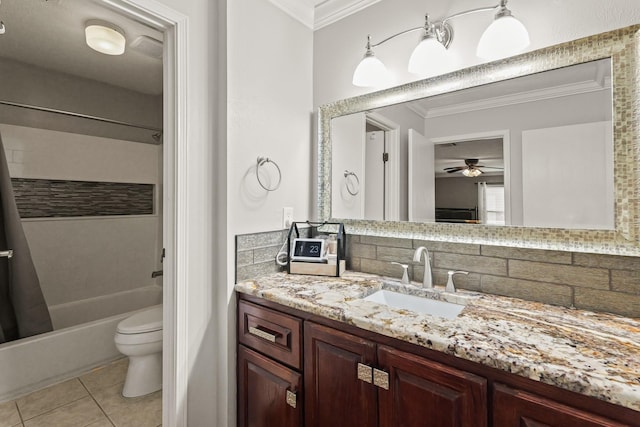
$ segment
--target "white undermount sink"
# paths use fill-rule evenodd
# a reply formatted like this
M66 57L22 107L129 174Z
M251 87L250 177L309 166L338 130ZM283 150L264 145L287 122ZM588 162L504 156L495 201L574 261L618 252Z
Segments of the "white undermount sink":
M379 290L363 299L363 300L381 304L396 308L410 310L416 312L437 316L449 319L453 319L457 317L464 308L464 305L437 300L411 295L396 292L387 290Z

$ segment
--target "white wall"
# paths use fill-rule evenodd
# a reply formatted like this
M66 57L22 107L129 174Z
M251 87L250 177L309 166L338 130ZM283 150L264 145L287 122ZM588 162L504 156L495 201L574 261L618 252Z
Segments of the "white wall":
M226 358L226 365L219 365L228 387L218 386L219 397L227 404L226 413L217 424L210 421L193 421L190 412L189 425L222 425L235 426L235 342L235 301L233 294L235 247L233 237L238 234L280 229L282 225L282 207L293 207L295 221L310 219L312 205L311 190L313 162L311 129L312 117L312 72L313 34L311 30L266 0L233 0L227 2L227 115L226 124L228 157L226 182L227 192L227 291L223 298L227 312L226 345L217 352ZM259 187L254 173L257 156L265 156L277 162L281 170L282 182L278 190L269 193Z
M509 186L511 217L511 225L523 225L522 165L522 132L525 130L611 120L610 95L609 89L599 91L488 109L467 112L425 119L425 135L429 138L435 138L503 130L509 130L509 162L510 178Z
M0 99L14 102L95 116L160 129L162 128L162 95L148 95L95 81L53 71L3 58L0 62L0 74L3 80L0 86ZM156 131L79 119L62 115L0 105L0 114L3 123L26 126L36 126L40 128L127 140L155 143L152 136Z
M154 284L157 280L151 279L151 272L160 268L158 227L161 220L156 207L154 215L108 217L44 218L22 220L46 301L49 306L120 292ZM0 124L0 132L7 157L11 177L43 179L158 184L161 176L158 159L161 155L161 146L10 125Z
M360 12L319 30L314 35L314 106L374 91L366 88L357 88L351 84L353 71L364 54L367 34L371 34L374 42L411 27L418 27L424 24L424 14L428 12L434 20L461 11L498 3L490 1L480 3L476 0L383 0ZM527 49L532 50L635 24L640 23L640 3L636 0L541 0L537 1L511 0L508 5L512 11L528 28L532 44ZM450 21L455 33L450 52L455 56L456 70L479 64L481 60L475 56L475 48L484 28L491 21L491 11L480 14L468 15ZM406 71L408 59L419 38L419 33L411 33L397 38L376 49L376 54L396 76L396 84L402 84L418 79Z
M293 207L295 220L309 220L310 206L309 190L311 179L310 168L311 150L310 133L312 106L311 78L312 66L312 31L266 0L237 0L229 3L228 108L229 194L229 211L234 213L229 227L236 233L244 233L280 229L282 224L282 207ZM255 174L257 156L269 157L279 165L282 175L282 182L278 190L269 192L259 186ZM269 166L268 170L274 184L277 177L275 169Z

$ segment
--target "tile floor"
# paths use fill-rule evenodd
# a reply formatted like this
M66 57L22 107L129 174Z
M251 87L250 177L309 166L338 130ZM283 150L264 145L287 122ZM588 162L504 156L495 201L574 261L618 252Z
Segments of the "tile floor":
M160 427L162 419L161 391L137 398L125 398L120 395L126 374L128 359L124 358L105 366L99 367L84 375L32 393L12 401L0 404L0 427Z

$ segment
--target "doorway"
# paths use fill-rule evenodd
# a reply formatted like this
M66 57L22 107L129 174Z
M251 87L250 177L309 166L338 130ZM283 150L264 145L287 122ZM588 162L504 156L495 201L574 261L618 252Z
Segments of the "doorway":
M188 250L184 237L186 233L185 209L187 160L184 154L178 160L178 153L186 151L187 106L186 95L186 57L184 53L187 30L187 17L157 2L150 2L146 0L95 0L85 3L113 11L125 18L140 22L162 33L165 41L162 65L165 76L162 95L163 125L162 167L163 175L160 190L164 201L162 223L163 245L167 254L162 265L164 270L163 281L164 295L163 320L163 424L179 426L186 425L186 414L183 408L187 381L186 374L188 370L185 352L186 334L178 334L177 330L186 324L186 311L176 302L185 300L186 289L176 289L176 282L186 283L185 255L181 259L174 254L186 254ZM58 4L52 0L49 5Z
M400 126L388 118L377 113L367 113L365 130L366 134L365 143L366 172L365 181L365 218L392 221L399 221L400 203Z

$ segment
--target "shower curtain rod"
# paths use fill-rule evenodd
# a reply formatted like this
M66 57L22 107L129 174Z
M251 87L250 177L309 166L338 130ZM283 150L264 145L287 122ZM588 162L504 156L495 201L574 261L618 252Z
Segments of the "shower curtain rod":
M0 100L0 104L10 106L58 114L87 119L108 123L138 128L161 133L162 129L116 120L95 116L89 115L68 111L26 104Z

